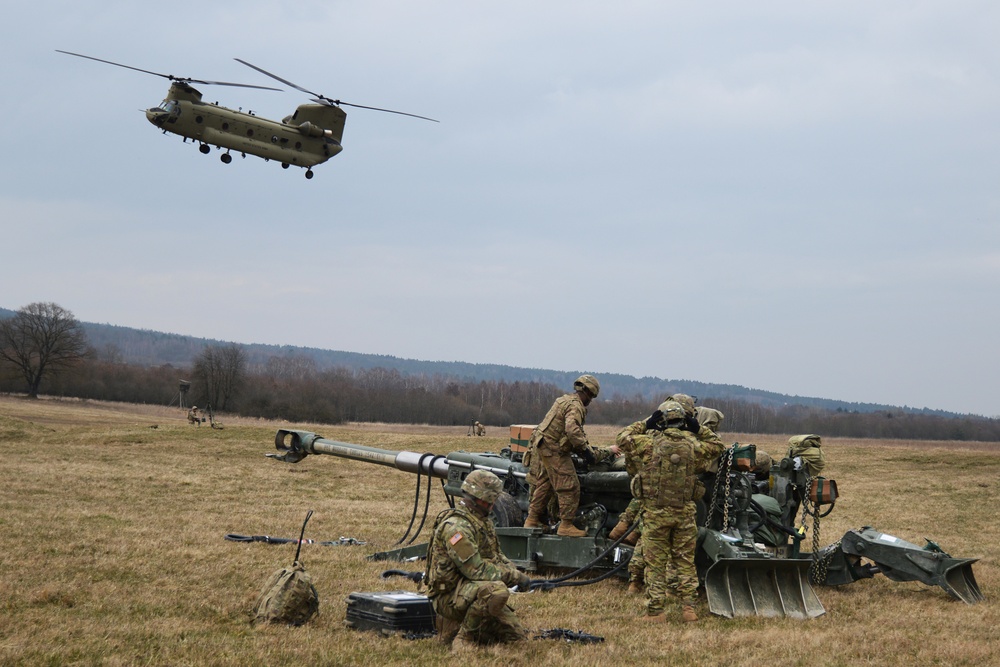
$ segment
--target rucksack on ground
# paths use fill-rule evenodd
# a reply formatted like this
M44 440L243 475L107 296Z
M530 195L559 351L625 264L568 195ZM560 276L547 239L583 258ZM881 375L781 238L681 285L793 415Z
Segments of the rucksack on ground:
M306 524L313 513L310 509L303 524L295 559L292 565L275 571L266 582L261 591L254 606L254 623L281 623L296 626L302 625L307 622L319 611L319 601L317 592L310 575L299 561L299 557Z

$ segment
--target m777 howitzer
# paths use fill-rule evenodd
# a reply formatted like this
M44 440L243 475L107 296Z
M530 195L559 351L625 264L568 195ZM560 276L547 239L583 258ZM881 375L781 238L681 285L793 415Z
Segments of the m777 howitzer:
M813 552L801 552L807 516L812 517L814 537L818 535L820 518L832 512L836 498L836 482L819 477L811 478L799 458L784 458L759 480L754 472L755 446L736 444L721 454L717 471L701 477L707 491L698 504L696 566L712 613L726 617L747 616L813 618L826 612L812 585L842 585L882 573L894 581L917 581L942 588L955 598L972 605L983 599L971 567L978 559L954 559L929 540L924 548L867 527L849 531L838 541L821 550L814 539ZM311 432L281 429L276 433L275 444L280 453L267 456L295 464L312 454L325 454L397 468L405 472L441 479L448 497L460 496L462 480L475 469L488 469L504 481L504 490L494 507L493 518L502 551L519 567L531 573L555 569L618 569L632 554L632 548L607 538L631 500L628 473L609 462L588 466L582 459L576 463L582 495L576 525L587 530L587 537L561 537L545 529L521 527L530 495L520 451L526 440L512 428L511 446L498 453L451 452L447 456L376 448L328 440ZM372 560L413 560L426 556L426 543L369 555ZM794 527L801 510L801 528Z

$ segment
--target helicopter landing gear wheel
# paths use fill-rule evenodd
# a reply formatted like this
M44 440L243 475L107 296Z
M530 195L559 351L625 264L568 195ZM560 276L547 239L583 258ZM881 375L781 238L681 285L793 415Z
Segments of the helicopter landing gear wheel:
M208 154L211 150L209 145L202 143L199 148L200 152L204 154Z
M228 152L221 155L220 159L223 163L228 164L232 162L232 157Z
M305 172L305 177L308 179L312 179L313 177L313 173L311 169Z
M281 163L281 167L284 169L288 169L289 167L289 163L283 163L285 162Z

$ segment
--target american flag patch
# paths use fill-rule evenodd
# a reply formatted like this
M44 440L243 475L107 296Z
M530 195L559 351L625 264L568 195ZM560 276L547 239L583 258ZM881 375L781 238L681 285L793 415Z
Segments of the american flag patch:
M463 535L459 532L457 532L450 538L449 543L453 546L463 539Z

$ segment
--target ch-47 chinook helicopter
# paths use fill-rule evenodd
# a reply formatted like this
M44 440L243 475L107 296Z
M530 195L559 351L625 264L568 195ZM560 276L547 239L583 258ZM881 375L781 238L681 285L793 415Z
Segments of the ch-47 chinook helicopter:
M85 55L56 49L58 52L159 76L172 81L164 102L145 111L148 120L165 133L170 132L198 142L201 153L208 154L213 146L226 151L219 157L226 165L232 161L231 151L239 152L243 158L248 154L279 162L284 169L292 165L305 168L307 180L313 177L312 167L325 162L341 152L346 113L340 106L348 106L397 114L438 122L434 119L399 111L343 102L310 91L238 58L239 62L282 83L312 96L314 104L300 104L294 113L278 122L245 112L202 101L202 94L189 84L221 85L279 91L283 89L254 85L202 80L159 73Z

